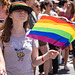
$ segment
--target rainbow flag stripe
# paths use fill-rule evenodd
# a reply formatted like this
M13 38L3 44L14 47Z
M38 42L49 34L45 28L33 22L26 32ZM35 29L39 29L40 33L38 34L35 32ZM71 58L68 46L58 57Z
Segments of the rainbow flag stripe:
M28 37L40 40L46 42L50 43L56 46L61 46L62 48L63 49L69 45L75 38L75 26L66 22L59 19L55 17L49 16L42 16L40 20L35 24L33 28L27 36Z
M74 18L75 20L75 17L73 17L70 21L72 22L69 22L75 25Z
M19 2L13 2L12 4L12 8L18 5L21 6L19 5L25 6L29 6L23 2L21 2L17 1Z

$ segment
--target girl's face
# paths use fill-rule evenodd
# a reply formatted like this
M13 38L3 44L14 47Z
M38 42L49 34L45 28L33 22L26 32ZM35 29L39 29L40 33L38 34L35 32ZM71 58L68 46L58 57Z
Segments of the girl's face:
M51 11L53 7L52 3L49 3L46 7L46 9L50 11L50 9Z
M36 14L37 12L39 15L40 11L40 4L38 3L34 3L32 7Z
M51 3L49 3L50 10L52 10L53 6L53 4Z
M70 2L68 2L67 5L67 10L71 10L72 8L72 6Z
M27 11L26 11L22 9L19 9L14 11L10 14L10 16L8 17L12 18L13 21L15 21L22 22L20 21L24 22L28 20L28 15Z

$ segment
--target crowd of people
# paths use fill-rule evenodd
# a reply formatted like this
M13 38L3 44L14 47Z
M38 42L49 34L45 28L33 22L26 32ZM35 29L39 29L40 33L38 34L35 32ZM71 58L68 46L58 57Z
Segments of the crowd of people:
M73 61L74 71L75 69L75 41L74 41L68 46L63 50L61 50L61 47L57 47L49 43L34 39L28 37L25 35L29 34L30 31L38 20L44 15L47 16L53 16L58 18L64 21L71 23L73 22L75 25L75 8L73 0L0 0L0 75L36 75L36 66L39 66L39 71L40 75L44 75L43 74L44 71L45 75L48 75L48 73L52 73L53 75L57 75L58 73L60 53L60 51L62 55L62 59L60 60L64 61L64 70L70 71L70 70L67 65L68 57L69 53L69 49L71 51L73 51ZM72 18L74 18L72 22L71 21Z

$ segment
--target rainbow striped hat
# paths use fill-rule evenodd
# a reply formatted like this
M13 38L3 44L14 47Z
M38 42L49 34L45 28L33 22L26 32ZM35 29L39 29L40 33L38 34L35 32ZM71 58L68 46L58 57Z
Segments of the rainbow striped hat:
M32 8L28 6L25 2L21 1L18 1L11 3L9 10L9 13L13 13L11 12L18 9L23 9L29 13L27 14L30 14L32 10Z

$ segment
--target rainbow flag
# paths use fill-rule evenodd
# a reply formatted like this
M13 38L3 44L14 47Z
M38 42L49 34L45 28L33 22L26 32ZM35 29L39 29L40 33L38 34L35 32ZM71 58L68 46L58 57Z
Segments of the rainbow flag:
M62 48L63 49L69 45L75 38L75 26L66 22L59 19L55 17L51 16L42 16L39 21L35 24L33 28L27 36L28 37L40 40L46 42L47 42L54 45L55 46L61 46Z
M74 21L75 17L74 17L70 20L70 24L71 23L75 25L75 22Z

